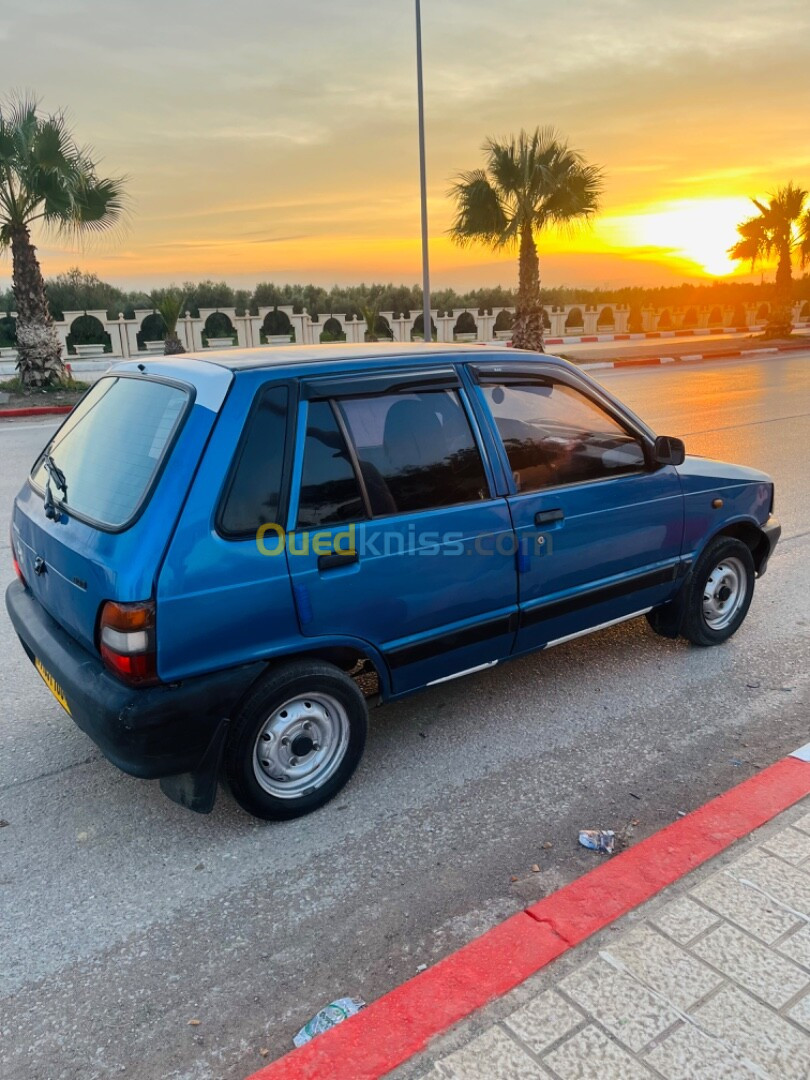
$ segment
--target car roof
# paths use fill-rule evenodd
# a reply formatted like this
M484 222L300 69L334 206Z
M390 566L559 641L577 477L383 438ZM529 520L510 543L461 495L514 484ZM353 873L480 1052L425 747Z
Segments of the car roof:
M238 377L239 372L298 373L295 369L305 369L300 373L347 372L362 368L394 364L408 366L434 362L477 361L496 360L521 363L544 362L570 368L569 363L562 358L551 355L511 350L504 345L399 343L385 342L381 343L351 343L275 346L217 350L211 349L168 356L145 356L123 361L113 366L111 372L146 371L150 374L189 379L196 384L204 372L229 372Z
M445 356L469 355L471 351L485 353L489 351L500 352L505 347L475 346L473 351L469 345L383 342L379 343L348 343L280 346L223 350L212 355L212 350L185 355L237 371L246 369L271 368L293 364L319 363L346 360L376 361L434 359Z

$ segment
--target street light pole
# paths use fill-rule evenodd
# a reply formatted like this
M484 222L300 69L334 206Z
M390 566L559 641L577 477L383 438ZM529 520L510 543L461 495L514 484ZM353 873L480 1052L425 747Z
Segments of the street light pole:
M421 213L423 296L423 321L425 342L432 341L430 303L427 197L426 184L426 166L422 61L421 8L420 0L415 0L418 120L420 165Z

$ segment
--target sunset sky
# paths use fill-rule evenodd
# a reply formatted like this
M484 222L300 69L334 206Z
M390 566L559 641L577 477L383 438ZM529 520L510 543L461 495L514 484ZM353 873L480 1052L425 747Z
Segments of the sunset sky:
M49 237L37 241L46 277L76 264L126 288L214 276L242 286L261 280L348 283L383 279L411 283L420 279L413 0L261 0L129 0L5 0L0 17L3 86L35 90L46 109L68 108L79 140L95 145L108 172L129 174L132 208L126 231L82 251ZM432 284L461 288L516 283L515 259L480 248L458 251L445 236L452 212L445 193L455 172L479 166L483 137L551 123L607 175L603 213L593 227L572 238L549 236L541 244L542 283L613 287L626 284L669 284L731 273L725 251L735 238L735 223L752 211L747 195L762 195L790 179L810 188L810 4L805 0L620 0L553 5L545 0L423 0ZM11 267L4 256L0 279L6 285Z

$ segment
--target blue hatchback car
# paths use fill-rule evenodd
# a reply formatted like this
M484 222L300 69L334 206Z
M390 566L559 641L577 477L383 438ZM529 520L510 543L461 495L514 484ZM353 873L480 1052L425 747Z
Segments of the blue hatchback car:
M14 503L12 541L17 576L6 593L8 611L25 651L62 706L114 764L134 776L160 779L165 794L194 810L210 811L222 777L244 809L262 819L284 819L310 812L336 794L350 777L364 751L368 701L386 701L643 614L657 632L705 646L726 641L741 625L781 530L773 515L774 487L767 474L684 454L683 443L652 430L577 367L555 357L470 347L393 344L233 351L119 364L93 386L47 445Z

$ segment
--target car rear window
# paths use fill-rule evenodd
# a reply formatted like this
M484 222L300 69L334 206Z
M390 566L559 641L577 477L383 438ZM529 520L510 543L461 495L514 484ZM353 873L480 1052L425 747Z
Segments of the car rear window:
M262 391L258 400L250 415L225 497L219 520L220 530L226 537L237 538L255 535L261 525L278 522L287 426L288 392L286 386L272 386Z
M103 377L85 396L45 450L32 471L32 481L43 490L49 480L44 460L47 453L64 475L67 487L66 495L50 480L53 497L76 514L103 527L119 529L128 524L146 499L189 400L189 391L178 386L151 379L126 377Z
M297 522L299 530L363 520L367 517L361 490L353 468L347 446L331 404L326 401L317 401L309 406Z
M358 462L374 516L429 510L482 500L489 494L481 458L457 391L431 391L433 390L340 400L340 406L356 450Z

